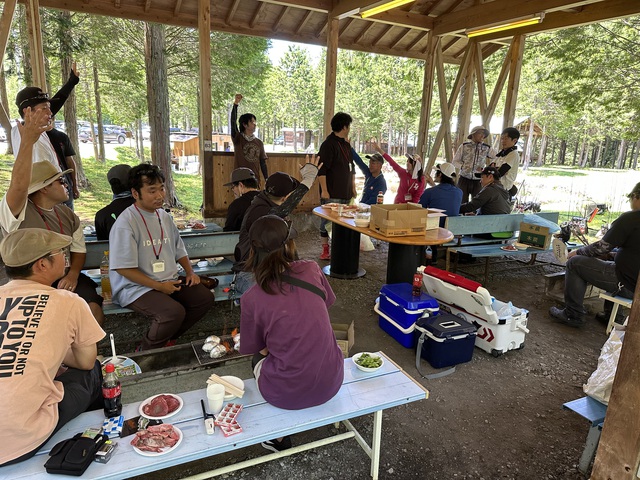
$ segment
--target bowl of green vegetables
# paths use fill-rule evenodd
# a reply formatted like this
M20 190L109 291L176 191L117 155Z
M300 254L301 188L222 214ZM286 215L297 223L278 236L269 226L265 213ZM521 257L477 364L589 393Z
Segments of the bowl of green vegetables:
M366 352L362 352L354 355L352 359L357 368L365 372L373 372L379 369L384 364L384 360L380 355L376 353Z

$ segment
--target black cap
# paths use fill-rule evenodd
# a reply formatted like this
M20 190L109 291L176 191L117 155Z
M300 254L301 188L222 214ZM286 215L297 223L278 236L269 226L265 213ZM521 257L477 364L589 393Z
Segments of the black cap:
M43 92L39 87L26 87L19 91L16 97L16 104L18 108L20 115L22 116L23 109L27 107L32 107L40 103L47 102L49 101L49 97L47 93Z
M479 173L475 173L474 175L479 178L483 175L493 175L494 179L498 180L501 176L499 171L497 167L491 166L487 166Z
M377 153L373 153L375 154L367 155L366 154L366 158L370 159L370 160L378 162L382 164L384 164L384 158L381 154Z
M299 184L298 180L283 172L276 172L268 177L265 187L265 191L269 194L275 197L284 197L296 189Z
M640 198L640 183L637 183L632 190L627 196L629 198L636 197Z
M275 215L267 215L255 220L249 230L249 236L252 247L256 250L261 250L270 253L284 246L287 241L297 237L297 231L288 223L283 219Z

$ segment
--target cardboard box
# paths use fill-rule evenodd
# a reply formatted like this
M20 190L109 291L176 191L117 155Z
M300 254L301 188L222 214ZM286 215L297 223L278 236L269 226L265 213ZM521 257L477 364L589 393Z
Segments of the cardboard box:
M418 204L412 203L404 204L393 204L371 205L371 215L370 228L386 236L407 236L423 234L427 230L435 229L439 227L439 222L441 217L446 216L441 209L427 209Z
M528 245L532 247L545 250L549 249L552 237L549 228L523 222L520 222L520 230L518 242Z
M345 358L349 356L349 350L353 347L355 340L354 321L349 324L343 324L333 323L331 324L338 344L342 351Z

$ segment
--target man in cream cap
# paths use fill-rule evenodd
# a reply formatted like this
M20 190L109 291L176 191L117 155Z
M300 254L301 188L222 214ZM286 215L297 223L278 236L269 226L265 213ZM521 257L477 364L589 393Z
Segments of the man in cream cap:
M0 244L0 253L10 282L0 288L4 311L0 324L0 388L2 392L0 424L0 466L19 462L32 457L51 435L82 412L98 408L102 406L101 387L102 376L100 365L96 360L96 345L105 335L85 302L74 293L51 287L52 283L65 275L66 251L73 238L40 228L25 228L9 233ZM65 368L59 368L64 361Z
M28 106L24 111L25 124L18 124L22 141L12 170L12 174L8 190L0 202L0 226L4 235L16 230L26 228L40 228L72 237L70 248L70 264L67 272L54 284L57 288L75 292L86 301L99 324L103 324L102 299L97 293L95 283L81 272L86 256L86 248L83 234L79 219L73 211L63 204L68 198L68 191L65 185L64 174L70 170L58 171L51 162L32 162L33 147L47 127L48 113L43 110L32 111Z
M463 194L462 203L468 202L470 198L472 198L479 193L482 188L479 178L475 177L473 173L480 173L489 163L489 159L494 159L496 155L495 150L487 143L483 142L490 134L489 130L483 126L477 126L473 128L468 136L469 141L460 145L453 158L452 162L459 173L458 187L462 190Z

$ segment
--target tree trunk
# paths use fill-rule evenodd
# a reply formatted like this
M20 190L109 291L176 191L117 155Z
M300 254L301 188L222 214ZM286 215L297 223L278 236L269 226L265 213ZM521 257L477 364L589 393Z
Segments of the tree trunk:
M0 68L0 124L6 133L7 143L7 149L5 153L8 155L13 155L13 149L11 139L11 130L12 128L8 111L8 110L4 108L9 106L7 94L5 77L3 68Z
M101 108L101 104L99 83L98 70L94 62L93 67L94 91L96 109L97 127L97 144L99 147L99 156L97 160L105 164L106 159L103 130L103 122ZM92 130L92 136L95 150L96 140L95 130Z
M616 168L620 170L624 168L626 161L627 140L623 139L620 142L617 159L616 164Z
M632 166L631 168L635 170L637 168L638 162L638 156L640 152L640 140L636 141L636 146L635 151L632 157Z
M28 35L28 28L26 22L26 9L24 5L18 3L14 20L19 26L19 43L22 57L23 77L26 86L33 85L33 76L31 68L31 58Z
M152 163L158 166L163 172L165 176L165 186L166 194L165 203L174 208L179 205L172 177L171 158L169 135L169 105L168 101L169 95L167 79L167 65L165 53L166 39L164 25L152 23L145 23L145 60L147 84L147 99L151 132L151 151Z
M546 152L548 143L548 138L544 132L542 137L540 151L536 165L538 167L544 165L546 156Z
M583 139L581 143L579 159L578 160L578 165L583 169L586 163L586 153L588 148L588 144L586 140L586 137L583 137Z
M560 165L564 165L566 160L566 152L567 144L565 139L562 139L560 144L559 151L559 155L558 164Z

